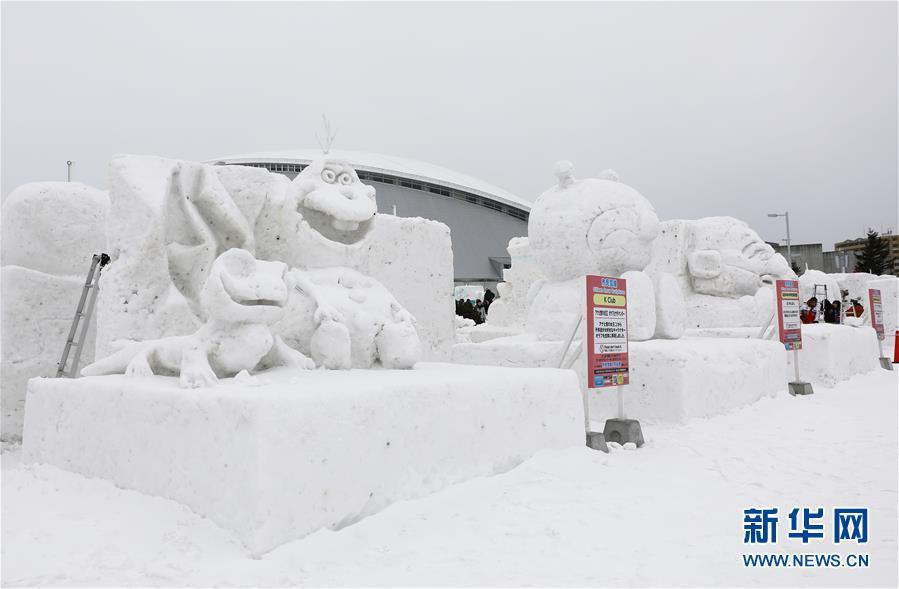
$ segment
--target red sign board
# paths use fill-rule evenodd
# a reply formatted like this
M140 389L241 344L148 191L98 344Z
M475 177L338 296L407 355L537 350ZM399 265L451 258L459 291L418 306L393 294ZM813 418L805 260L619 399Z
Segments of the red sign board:
M587 379L589 388L600 388L610 386L626 385L629 381L628 356L626 279L588 275L586 279L587 311Z
M798 280L776 280L778 326L779 330L779 339L784 345L787 350L798 350L802 347L800 311L801 307L799 285Z
M879 340L885 340L885 330L884 326L881 293L879 289L869 289L869 306L872 326L876 332Z

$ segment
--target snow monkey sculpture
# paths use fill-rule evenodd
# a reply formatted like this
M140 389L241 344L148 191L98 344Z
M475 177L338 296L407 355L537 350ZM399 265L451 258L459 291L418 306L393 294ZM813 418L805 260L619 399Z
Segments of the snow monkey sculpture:
M659 232L659 220L650 202L633 188L620 182L612 170L605 171L597 178L575 179L571 162L558 162L555 171L559 183L538 197L531 210L528 227L530 249L546 280L535 283L531 291L527 330L534 332L542 339L563 339L584 305L583 275L594 274L626 278L628 287L629 321L629 339L644 340L654 337L680 338L685 328L683 301L679 286L672 276L662 273L651 276L643 271L651 260L653 243Z
M233 376L244 370L251 371L277 366L285 366L301 369L315 368L314 363L302 353L289 347L271 330L271 326L283 317L289 294L287 267L283 262L257 261L249 251L234 248L219 255L212 264L198 298L206 321L194 334L126 343L122 349L82 369L81 373L86 376L123 373L128 376L143 376L158 374L179 376L181 386L194 388L216 384L218 378Z
M282 224L276 243L264 236L258 236L257 246L263 256L284 260L293 268L291 272L298 285L298 292L292 293L284 318L274 328L291 345L311 355L318 365L331 369L368 368L378 363L387 368L411 368L421 356L421 346L414 319L380 282L346 266L353 260L364 256L369 245L365 239L371 230L377 211L374 187L362 183L354 169L344 160L324 154L303 170L293 181L278 212L274 215Z

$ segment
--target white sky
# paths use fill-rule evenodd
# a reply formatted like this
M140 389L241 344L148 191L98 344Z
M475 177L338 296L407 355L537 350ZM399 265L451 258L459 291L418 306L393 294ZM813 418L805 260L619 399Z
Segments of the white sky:
M146 153L197 160L261 150L313 147L323 111L339 130L335 148L373 151L430 161L486 180L531 200L553 183L552 166L557 159L571 159L579 176L591 176L610 166L654 203L662 220L724 214L743 218L768 240L783 238L783 219L768 219L765 213L789 210L794 242L832 242L861 235L866 226L897 229L897 4L837 3L424 4L2 3L2 194L28 181L65 180L65 160L75 160L74 179L104 188L106 163L115 153Z

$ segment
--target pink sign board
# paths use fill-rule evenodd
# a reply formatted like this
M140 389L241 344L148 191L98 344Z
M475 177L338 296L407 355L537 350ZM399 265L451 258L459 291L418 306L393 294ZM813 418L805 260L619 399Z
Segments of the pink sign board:
M776 295L779 335L779 340L787 350L798 350L802 347L801 324L800 315L801 307L799 285L798 280L776 280Z
M625 279L588 275L586 279L587 327L587 383L589 388L626 385L629 381L627 325L627 296Z

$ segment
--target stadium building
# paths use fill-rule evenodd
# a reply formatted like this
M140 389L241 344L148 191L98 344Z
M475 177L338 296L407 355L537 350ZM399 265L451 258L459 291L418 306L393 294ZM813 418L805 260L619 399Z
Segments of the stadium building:
M457 283L494 283L501 280L503 268L510 264L506 246L512 237L527 236L527 223L531 205L519 197L483 181L433 164L379 154L332 149L330 155L347 161L357 171L359 178L377 189L378 212L408 217L421 217L439 221L450 227L453 249L455 279ZM322 155L319 149L254 153L220 158L211 162L220 165L240 165L266 168L271 172L284 174L292 179L309 163Z

